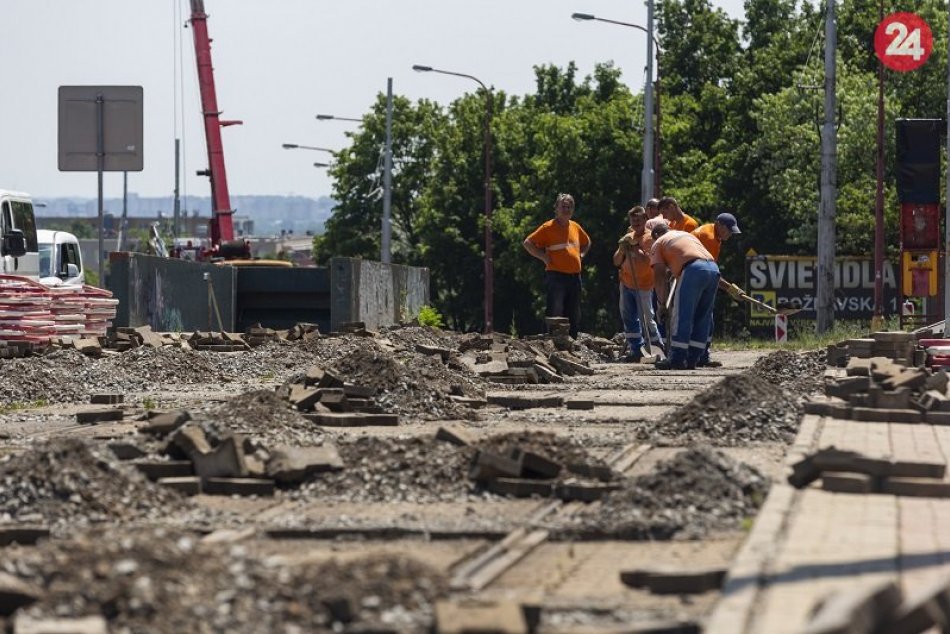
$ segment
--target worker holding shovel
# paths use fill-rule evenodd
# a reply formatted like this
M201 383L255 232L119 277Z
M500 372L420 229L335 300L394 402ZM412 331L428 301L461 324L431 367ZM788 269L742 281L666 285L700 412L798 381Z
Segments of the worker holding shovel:
M716 222L704 224L692 231L709 253L713 256L714 260L718 263L722 243L729 240L733 235L741 233L735 216L730 213L722 213L717 216ZM700 367L721 367L721 362L710 360L710 352L714 323L714 317L710 312L709 334L706 349L696 365ZM739 301L741 289L737 286L720 277L718 285L719 290L726 292L734 301Z
M630 231L620 239L618 247L613 256L613 262L620 270L622 315L625 336L629 349L624 361L631 362L640 362L644 356L642 350L644 345L643 328L647 331L647 353L655 354L654 348L662 349L651 302L651 296L654 282L649 253L653 237L646 231L647 213L643 207L637 206L629 210Z
M670 310L675 314L668 359L657 363L657 369L694 369L706 348L709 335L709 328L719 277L719 270L712 255L705 248L696 236L686 232L671 230L665 225L658 225L652 230L653 244L651 251L651 261L659 304L663 312ZM670 305L667 301L670 289L667 279L668 272L674 276L675 293Z

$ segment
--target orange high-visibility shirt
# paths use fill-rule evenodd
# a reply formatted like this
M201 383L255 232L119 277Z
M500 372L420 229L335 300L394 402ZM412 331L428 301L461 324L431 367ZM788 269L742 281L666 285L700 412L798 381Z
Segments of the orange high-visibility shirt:
M671 230L689 232L691 232L696 229L699 225L698 221L694 218L684 213L683 219L678 221L670 221L668 224Z
M526 238L537 247L544 250L549 256L551 262L546 266L546 270L570 274L575 274L581 272L581 248L590 243L590 238L577 222L571 220L566 228L553 219L544 223Z
M637 260L628 252L620 268L620 279L626 288L637 290L648 290L653 288L654 282L654 273L649 259L645 260ZM639 243L643 251L649 255L651 251L652 241L652 236L648 233L644 233L639 239Z
M721 242L716 236L715 223L707 223L690 232L699 239L702 244L717 262L720 254L721 246Z
M714 261L712 255L707 251L698 238L690 233L670 230L654 241L651 253L651 265L664 264L670 269L675 277L679 278L683 269L689 262L698 259Z

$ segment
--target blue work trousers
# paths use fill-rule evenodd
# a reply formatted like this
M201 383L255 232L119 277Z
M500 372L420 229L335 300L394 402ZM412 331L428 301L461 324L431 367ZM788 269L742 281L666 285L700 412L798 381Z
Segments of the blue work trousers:
M718 267L715 262L698 259L686 264L680 276L673 308L676 315L676 322L673 330L670 354L671 365L686 365L694 368L708 346L714 305L720 275Z
M624 335L627 341L630 353L634 355L641 354L640 349L643 344L643 330L641 322L641 315L645 315L648 320L647 329L652 346L659 346L660 341L651 303L651 290L644 290L630 289L621 285L622 316L624 328Z

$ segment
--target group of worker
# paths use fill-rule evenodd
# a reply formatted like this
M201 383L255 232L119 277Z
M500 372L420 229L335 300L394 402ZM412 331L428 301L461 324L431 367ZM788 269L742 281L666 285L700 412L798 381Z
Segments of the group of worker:
M650 350L660 352L656 367L662 369L691 369L721 365L709 357L713 328L713 311L717 289L722 289L736 299L742 293L740 288L722 279L717 263L722 242L741 232L734 214L720 213L714 222L700 226L697 220L683 211L674 197L650 200L643 206L634 206L628 213L629 224L613 256L613 263L619 269L620 311L628 350L624 360L640 363L647 340ZM523 246L532 256L545 263L546 315L550 317L567 317L570 322L570 335L576 338L581 314L581 262L591 248L591 238L573 218L576 203L570 194L558 194L552 219L542 224L524 240ZM669 334L668 346L661 338L664 333Z

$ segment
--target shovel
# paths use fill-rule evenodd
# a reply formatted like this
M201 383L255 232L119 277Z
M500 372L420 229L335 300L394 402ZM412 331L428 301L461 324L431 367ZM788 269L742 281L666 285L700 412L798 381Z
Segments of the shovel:
M746 301L753 305L765 310L773 314L787 316L795 314L804 309L800 308L787 308L777 309L765 303L755 299L743 292L739 296L741 299Z

